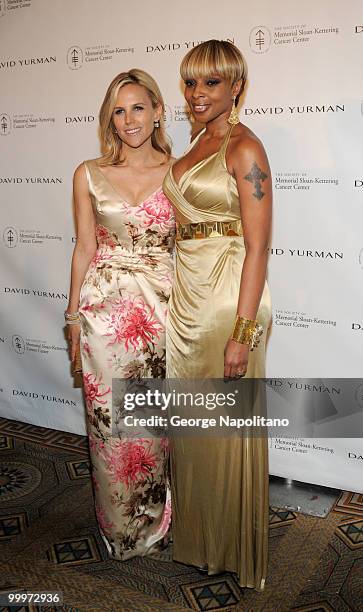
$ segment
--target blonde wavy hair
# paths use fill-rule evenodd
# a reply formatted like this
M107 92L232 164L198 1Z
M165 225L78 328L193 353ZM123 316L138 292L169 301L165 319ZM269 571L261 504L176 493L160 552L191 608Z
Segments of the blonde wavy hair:
M180 73L183 80L201 78L207 78L213 75L218 75L227 80L230 85L234 84L238 79L242 81L240 90L236 98L235 105L237 106L240 96L244 89L247 78L247 64L240 50L232 42L212 39L199 44L190 50L183 59L180 68Z
M116 165L120 163L122 150L122 142L118 135L114 133L114 126L112 118L119 90L124 86L128 84L136 84L142 86L146 89L151 101L153 109L160 105L162 109L162 114L160 120L160 127L154 130L151 137L152 145L154 149L165 154L168 159L171 154L171 145L165 130L164 121L165 105L159 88L156 82L149 74L142 70L138 69L132 69L128 71L120 73L113 79L108 88L99 113L99 133L101 144L102 157L100 160L100 165Z

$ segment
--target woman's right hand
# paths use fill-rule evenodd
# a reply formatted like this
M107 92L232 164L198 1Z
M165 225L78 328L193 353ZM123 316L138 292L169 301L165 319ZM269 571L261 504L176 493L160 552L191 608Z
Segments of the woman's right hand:
M71 362L74 363L76 354L77 348L80 342L80 324L74 324L72 325L68 325L68 339L70 347L70 350Z

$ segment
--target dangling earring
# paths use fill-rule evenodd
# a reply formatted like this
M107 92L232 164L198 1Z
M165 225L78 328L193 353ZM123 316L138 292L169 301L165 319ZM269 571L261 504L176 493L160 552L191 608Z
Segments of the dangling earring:
M161 121L158 120L154 121L154 128L156 128L156 129L160 127L160 122Z
M229 116L227 120L228 123L233 126L233 125L237 125L239 122L239 118L237 109L235 105L236 96L233 97L233 102L231 111Z

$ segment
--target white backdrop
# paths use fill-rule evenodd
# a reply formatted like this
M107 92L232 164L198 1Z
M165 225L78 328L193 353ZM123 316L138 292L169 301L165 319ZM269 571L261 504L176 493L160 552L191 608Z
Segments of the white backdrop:
M81 390L73 388L62 322L68 295L70 261L74 238L71 197L73 169L83 160L98 156L97 114L108 83L119 72L136 66L147 70L158 80L167 104L167 124L176 155L181 154L189 139L190 129L178 73L179 62L189 48L208 38L229 39L244 51L249 68L249 81L240 116L264 142L271 162L275 189L274 224L269 273L274 309L274 325L269 344L267 372L272 381L283 378L361 377L363 326L362 306L363 244L361 235L363 182L362 159L363 88L361 61L363 46L363 6L360 0L288 0L251 2L232 0L228 3L184 0L182 4L162 2L122 3L118 0L51 0L0 0L0 93L1 293L0 349L2 357L1 416L83 434L85 430ZM324 451L311 447L302 452L271 440L271 473L363 492L363 441L359 439L330 439L316 443ZM361 388L357 386L353 401L363 408ZM319 391L305 390L306 399Z

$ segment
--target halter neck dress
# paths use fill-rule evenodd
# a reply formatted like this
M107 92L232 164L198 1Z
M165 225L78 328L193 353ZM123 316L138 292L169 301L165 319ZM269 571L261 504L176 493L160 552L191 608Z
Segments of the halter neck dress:
M213 233L205 238L176 240L176 268L170 300L166 331L167 377L183 379L223 378L225 345L232 332L236 314L242 268L246 252L242 235L218 235L218 222L230 222L238 234L243 234L239 198L236 181L226 168L226 153L232 130L231 126L217 152L202 160L186 171L177 184L171 167L164 180L162 189L175 208L179 235L185 224L215 224L217 234ZM185 437L174 438L171 453L174 555L176 561L208 568L209 575L225 571L237 572L241 586L263 590L267 569L268 519L268 457L267 440L263 438L217 437ZM256 318L265 330L257 349L250 353L246 378L263 378L265 374L265 349L266 333L271 317L271 304L268 286L266 282Z

